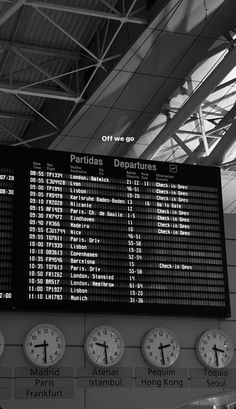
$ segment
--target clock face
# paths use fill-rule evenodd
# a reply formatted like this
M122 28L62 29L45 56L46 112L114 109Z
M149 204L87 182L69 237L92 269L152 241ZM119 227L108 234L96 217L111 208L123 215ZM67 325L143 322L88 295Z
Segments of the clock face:
M145 337L142 343L142 349L144 357L149 365L157 367L168 367L174 364L178 357L179 356L180 348L175 336L170 330L162 327L158 327L151 330Z
M201 362L206 366L217 369L223 368L227 366L231 360L233 356L233 346L229 336L220 330L216 329L210 329L201 335L197 342L196 348L197 354Z
M1 356L4 350L4 338L2 333L0 330L0 356Z
M63 334L58 328L53 325L49 324L40 324L31 329L31 330L26 337L24 344L24 350L27 358L34 364L42 367L46 367L51 366L59 362L63 355L65 350L65 339Z
M89 334L85 342L85 349L87 356L93 364L102 367L109 367L114 365L119 362L123 355L124 351L124 343L123 338L119 332L119 331L112 327L104 325L94 328Z

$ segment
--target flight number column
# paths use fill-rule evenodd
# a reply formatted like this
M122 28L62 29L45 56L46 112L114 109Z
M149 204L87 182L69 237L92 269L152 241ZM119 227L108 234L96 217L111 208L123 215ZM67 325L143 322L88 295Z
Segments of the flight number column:
M63 222L63 188L65 184L62 173L49 172L30 170L30 202L29 227L29 299L46 299L63 300L62 292L63 288L62 284L63 256L63 239L66 232Z
M139 282L139 277L141 281L141 278L143 273L142 266L142 246L140 230L138 230L136 224L135 201L138 201L140 198L140 191L139 180L133 179L126 179L127 203L127 211L128 235L128 262L129 284L129 303L144 303L143 294L143 283Z

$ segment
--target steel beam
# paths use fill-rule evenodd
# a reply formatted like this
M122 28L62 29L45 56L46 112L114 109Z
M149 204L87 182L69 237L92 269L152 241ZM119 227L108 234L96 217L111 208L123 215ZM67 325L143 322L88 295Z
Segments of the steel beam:
M12 113L4 112L0 112L0 118L4 118L16 120L33 121L35 120L35 116L31 115L21 114Z
M7 127L1 123L0 124L0 128L1 128L5 131L10 135L25 145L29 147L30 146L26 143L28 142L23 142L23 141L20 137L15 134Z
M58 29L66 36L69 38L75 43L89 55L93 58L91 59L98 61L98 57L91 51L80 42L61 26L58 24L51 18L41 10L38 8L36 8L37 12L41 15L46 19ZM45 2L44 4L46 4Z
M65 72L61 74L55 75L49 78L48 78L24 85L25 86L20 87L20 89L25 89L29 87L36 86L34 85L42 84L49 81L50 80L52 80L70 75L81 72L82 71L87 70L91 68L96 66L96 63L83 67L69 71ZM72 91L71 89L70 91Z
M121 15L121 13L114 7L113 6L113 5L109 3L109 1L104 0L100 0L100 4L101 3L103 4L111 10L112 10L116 13L114 14Z
M50 10L59 11L63 13L69 13L88 16L105 19L114 20L122 22L126 22L138 24L147 24L147 23L146 19L139 18L135 17L128 17L120 15L114 13L110 13L102 11L82 8L75 7L62 5L60 4L49 3L45 3L41 1L28 1L25 5L30 6L36 8L36 9L41 8Z
M206 134L204 120L201 104L199 107L199 119L201 128L202 138L205 150L207 157L209 154L209 148Z
M177 142L177 148L178 146L182 148L182 150L189 155L194 155L193 153L186 144L186 143L181 140L177 135L178 134L174 134L173 136L172 134L172 138L176 141L174 142ZM198 159L196 157L196 163L198 163Z
M75 93L74 93L70 95L69 94L54 90L49 90L41 88L34 88L23 90L25 89L20 89L20 85L18 88L17 86L4 83L0 82L0 92L13 95L23 95L34 96L44 98L56 99L70 101L74 102L76 101L76 97Z
M48 47L34 45L30 44L26 44L13 41L12 42L0 39L0 50L2 49L3 51L14 47L14 48L23 50L26 52L34 53L34 54L53 57L58 57L64 59L77 60L81 59L79 51L74 52L65 50L52 48Z
M216 87L235 66L236 56L236 46L229 51L221 62L217 66L214 70L192 95L185 103L172 119L171 119L154 140L141 155L140 158L145 159L151 159L155 156L157 151L163 143L176 133L181 126L188 118Z
M0 26L4 24L21 6L25 4L26 0L18 0L11 4L11 5L5 12L5 13L0 16Z
M19 146L23 144L30 143L28 142L33 142L43 139L53 136L56 136L57 134L57 132L52 132L44 135L42 135L28 139L24 141L18 142L11 145L15 146Z
M16 97L25 105L29 108L44 120L50 125L56 129L58 130L58 127L46 117L40 112L25 100L18 95Z
M229 150L231 146L235 143L236 125L236 119L235 119L230 127L218 143L211 153L202 163L204 165L221 165L223 162L228 150Z
M81 101L84 94L95 76L99 68L102 68L105 60L105 58L113 43L115 39L119 33L125 23L125 20L122 20L122 21L116 30L109 42L109 43L104 51L105 43L105 39L104 40L102 48L102 55L98 61L96 66L87 83L86 84L75 102L75 104L66 119L65 124L70 119L75 110L77 106ZM138 0L133 0L126 14L125 18L128 18L134 7L137 1ZM107 33L106 32L105 37L106 38Z
M217 132L219 132L225 129L225 134L227 129L231 125L236 115L236 102L233 107L227 113L222 119L215 127L208 131L206 133L207 138L208 138ZM201 144L199 144L199 145L194 151L195 155L199 158L204 154ZM216 141L209 141L209 146L213 153L215 142ZM186 161L185 163L193 163L194 159L191 155ZM221 139L225 137L223 133L220 137ZM227 150L227 145L224 145L224 149Z
M27 57L18 49L13 47L12 50L23 59L28 62L28 63L42 74L47 78L47 81L52 81L61 88L65 91L70 94L72 90L59 80L51 76L53 75L46 70L41 67L37 64L32 61ZM23 85L22 90L24 87Z

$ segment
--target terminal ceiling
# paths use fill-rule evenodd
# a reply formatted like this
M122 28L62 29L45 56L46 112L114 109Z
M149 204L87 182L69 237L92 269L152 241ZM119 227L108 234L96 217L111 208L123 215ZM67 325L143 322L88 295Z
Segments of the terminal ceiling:
M215 165L222 168L224 204L226 212L236 212L236 67L236 27L235 22L236 0L40 0L0 0L0 143L11 145L127 157L205 165Z

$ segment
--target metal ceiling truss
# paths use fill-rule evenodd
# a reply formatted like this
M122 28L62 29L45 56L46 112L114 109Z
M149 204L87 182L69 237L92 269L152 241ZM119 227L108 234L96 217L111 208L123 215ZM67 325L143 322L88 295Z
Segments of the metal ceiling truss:
M74 50L70 51L41 45L39 40L39 45L18 42L16 36L18 28L18 23L15 24L15 30L11 40L0 39L0 53L6 53L0 68L0 94L13 95L45 122L58 131L58 126L45 115L40 112L44 100L57 100L72 104L64 123L70 118L79 104L85 100L87 91L99 70L107 71L106 64L117 61L121 54L116 52L113 56L110 51L119 33L125 24L147 25L146 19L137 16L144 7L134 9L138 0L129 1L128 7L124 0L120 11L107 0L100 0L100 9L95 9L67 6L50 2L23 0L2 0L6 9L0 17L0 27L18 11L22 11L25 7L30 8L66 37L70 39ZM91 18L99 19L99 25L103 20L103 32L98 26L97 35L97 51L91 48L91 46L82 42L55 20L52 11L65 15L84 16ZM28 71L35 74L35 81L16 81L17 75L26 75ZM39 108L35 107L22 96L40 98ZM54 72L53 65L57 60L66 62L62 65L61 72ZM6 66L11 60L14 69L6 74ZM14 66L14 58L20 58L22 65L18 67ZM117 23L117 27L111 31L111 22ZM9 113L14 120L14 111ZM44 57L51 57L47 62ZM49 17L48 11L52 12ZM118 2L119 8L122 4ZM51 136L52 132L46 134Z
M174 152L180 148L189 156L185 161L187 163L205 164L220 163L220 149L226 151L232 142L232 134L231 127L235 128L236 124L231 125L234 119L232 112L216 104L223 101L223 99L230 96L229 91L225 92L227 96L222 96L215 101L210 102L206 101L207 97L225 86L234 85L235 81L229 81L224 84L218 85L235 66L236 56L236 47L230 47L228 52L225 56L208 76L190 96L187 100L176 112L159 133L139 157L143 159L152 159L162 155L170 151ZM194 140L187 135L195 135L199 142L199 146L192 151L187 144ZM186 130L186 123L196 121L196 132ZM205 126L206 117L210 115L209 122L215 126L210 130L206 131ZM171 147L166 144L171 138L175 140L176 144ZM214 122L210 121L212 115L215 117ZM218 152L218 160L216 155L213 151ZM235 93L236 92L232 92L232 97ZM209 113L209 106L211 110Z

